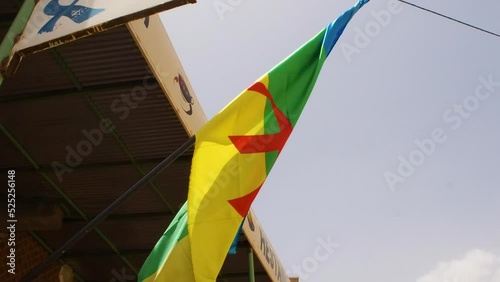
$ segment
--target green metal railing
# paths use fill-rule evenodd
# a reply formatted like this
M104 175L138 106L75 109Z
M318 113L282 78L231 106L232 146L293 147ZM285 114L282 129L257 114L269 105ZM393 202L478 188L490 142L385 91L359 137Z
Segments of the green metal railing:
M30 16L35 6L35 0L25 0L22 4L18 13L11 25L6 35L0 45L0 65L4 68L4 62L9 56L12 50L18 36L22 34L23 31L26 26ZM0 72L0 86L2 85L4 77Z

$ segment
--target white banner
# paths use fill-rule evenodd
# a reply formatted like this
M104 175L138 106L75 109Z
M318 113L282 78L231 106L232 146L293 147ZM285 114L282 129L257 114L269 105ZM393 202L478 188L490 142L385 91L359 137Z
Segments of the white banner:
M182 5L189 3L195 3L195 0L149 0L145 1L131 0L40 0L36 5L24 31L18 42L14 47L13 53L18 53L22 56L33 53L111 28L127 22ZM147 23L147 19L145 19L145 26Z

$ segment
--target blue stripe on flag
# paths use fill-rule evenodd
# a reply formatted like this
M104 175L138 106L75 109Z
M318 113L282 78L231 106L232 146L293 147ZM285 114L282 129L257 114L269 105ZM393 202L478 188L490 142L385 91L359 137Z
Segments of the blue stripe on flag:
M328 56L336 43L343 32L346 26L356 12L365 4L370 0L359 0L357 4L356 4L350 9L345 12L334 21L335 22L330 23L326 29L326 31L323 42L323 47L325 52L327 57Z

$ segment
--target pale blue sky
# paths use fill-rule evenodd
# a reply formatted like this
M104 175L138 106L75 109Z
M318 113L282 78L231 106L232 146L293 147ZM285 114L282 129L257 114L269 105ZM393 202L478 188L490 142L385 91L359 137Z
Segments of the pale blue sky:
M388 0L371 0L353 19L325 64L315 89L298 124L253 206L284 265L291 273L294 266L300 267L302 281L333 282L383 281L388 282L500 282L500 250L500 88L500 84L478 89L483 101L475 97L475 89L481 85L479 77L500 82L500 39L403 4L400 13L392 15L390 21L363 46L356 45L355 36L376 20L372 13L387 9ZM201 0L196 4L163 13L162 18L196 94L208 117L212 117L246 87L318 32L353 4L355 0L309 0ZM500 2L494 0L472 1L419 1L412 2L500 34ZM425 157L410 177L401 177L392 192L384 175L389 172L398 175L399 156L407 160L411 154L416 158L420 155ZM442 130L441 140L428 156L421 154L415 140L431 139L433 130ZM314 252L320 241L329 238L340 245L328 258L314 259ZM357 53L347 57L341 46L359 46ZM456 107L465 102L469 103L461 117ZM217 12L216 5L231 5L231 10Z

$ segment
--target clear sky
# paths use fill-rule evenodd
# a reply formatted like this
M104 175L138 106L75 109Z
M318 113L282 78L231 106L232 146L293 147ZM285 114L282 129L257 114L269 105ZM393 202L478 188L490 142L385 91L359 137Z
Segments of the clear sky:
M500 39L403 4L389 9L389 0L373 0L356 14L325 64L314 91L293 133L253 206L286 269L301 276L301 281L342 282L378 281L395 282L500 282ZM199 0L198 4L186 6L164 13L162 18L207 117L213 116L244 89L354 4L355 0ZM500 34L500 2L496 0L470 1L451 1L411 0L411 2Z

